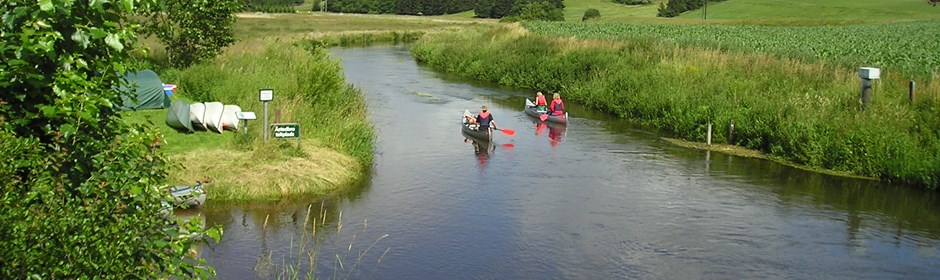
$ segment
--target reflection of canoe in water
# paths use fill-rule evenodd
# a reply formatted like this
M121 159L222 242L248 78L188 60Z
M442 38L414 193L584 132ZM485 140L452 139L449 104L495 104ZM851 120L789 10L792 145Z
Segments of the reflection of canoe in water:
M546 115L547 117L544 121L562 124L567 124L568 115L567 112L563 115L547 115L547 111L538 111L533 102L528 99L526 99L525 113L536 118L540 118L542 115Z
M463 123L461 124L462 128L462 132L472 137L477 140L483 140L481 141L491 142L493 133L487 130L480 130L477 125L467 123L467 116L472 116L467 109L465 110L463 119Z
M203 185L198 182L193 186L176 186L171 188L171 194L174 200L173 203L175 207L184 207L186 208L199 206L205 203L206 195Z

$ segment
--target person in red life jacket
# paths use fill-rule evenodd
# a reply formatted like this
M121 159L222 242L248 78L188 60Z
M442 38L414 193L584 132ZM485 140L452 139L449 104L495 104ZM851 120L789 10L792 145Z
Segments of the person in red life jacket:
M537 92L537 95L535 103L537 111L542 112L546 111L547 109L547 103L544 96L542 92Z
M481 108L481 112L476 116L477 125L478 123L480 125L479 129L485 131L489 134L489 129L491 125L496 130L496 124L492 115L488 111L488 106L484 104Z
M563 115L564 113L564 105L559 93L555 93L553 96L553 99L549 107L549 114L552 115Z

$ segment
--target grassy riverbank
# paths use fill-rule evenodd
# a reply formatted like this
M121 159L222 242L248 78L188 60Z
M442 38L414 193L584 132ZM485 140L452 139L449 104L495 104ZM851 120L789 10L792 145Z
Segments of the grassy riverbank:
M223 134L204 132L185 134L174 131L164 124L166 110L139 111L126 114L130 121L140 123L151 122L165 136L162 151L170 156L175 168L170 171L170 184L187 184L208 179L212 181L208 186L210 200L242 200L275 199L303 194L327 194L355 184L365 178L372 163L374 130L369 119L361 92L346 83L338 62L324 47L411 42L424 34L488 23L484 21L376 15L348 15L321 13L299 14L240 14L235 27L239 41L213 62L184 69L164 68L165 52L152 38L143 40L151 49L147 57L166 83L173 83L180 86L176 97L192 102L215 101L238 105L245 111L253 111L261 118L262 103L258 101L258 89L271 88L275 90L275 99L269 104L273 122L274 111L281 110L281 122L301 123L302 140L275 140L263 145L261 138L261 119L250 122L248 135L228 131Z
M281 111L280 121L301 124L302 140L269 140L268 145L262 144L260 120L250 122L248 134L229 132L222 134L207 132L184 134L173 131L161 124L166 111L145 111L137 113L139 119L150 117L166 137L165 151L178 166L170 174L171 182L186 183L208 179L213 180L209 187L211 199L245 199L276 198L300 194L323 194L354 183L362 178L372 162L372 138L374 133L367 115L362 93L346 83L338 63L322 48L308 48L287 43L236 44L213 63L194 66L169 75L169 80L177 83L180 89L178 94L194 101L215 101L238 105L245 111L254 111L261 117L262 103L258 101L258 89L271 88L275 90L275 98L270 104L272 119L275 111Z
M548 36L535 34L517 24L483 31L443 34L422 39L412 50L416 58L438 69L482 80L543 91L560 91L566 99L627 118L686 140L704 141L707 123L714 124L717 132L713 141L742 146L802 165L936 188L940 183L940 112L937 90L940 80L936 74L921 74L921 98L912 104L907 100L906 81L912 74L887 69L875 88L875 102L864 111L858 103L858 80L855 68L819 61L803 61L761 52L730 52L717 48L682 45L653 38L609 39L603 40L577 39L562 35ZM736 133L730 141L724 132L733 121Z

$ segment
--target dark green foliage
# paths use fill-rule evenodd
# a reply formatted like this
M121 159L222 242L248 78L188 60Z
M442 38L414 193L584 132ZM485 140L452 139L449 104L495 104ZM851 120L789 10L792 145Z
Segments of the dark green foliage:
M164 0L161 9L155 10L147 14L149 20L144 22L147 32L155 35L166 47L169 65L179 67L185 67L214 58L226 47L235 42L232 26L235 21L235 13L242 9L240 0Z
M857 80L845 82L842 67L817 65L808 66L750 54L722 55L682 48L647 38L626 40L604 47L580 47L536 34L520 35L516 32L497 29L475 36L441 34L420 40L412 50L416 58L432 67L477 79L518 87L559 91L565 99L617 115L677 137L694 141L704 141L707 123L714 123L722 132L732 120L737 125L733 142L719 132L713 140L759 150L772 156L812 167L846 172L932 188L940 187L940 116L938 98L927 98L910 105L905 94L898 94L896 80L885 78L879 101L864 111L859 111ZM578 31L585 25L541 22L526 23L535 34L566 26ZM586 32L577 31L557 35L564 38ZM700 59L715 59L716 63Z
M563 0L478 0L474 9L476 17L481 18L500 18L506 21L540 20L549 21L563 21L564 16L563 11L564 7Z
M509 16L502 18L501 21L564 21L564 15L562 9L547 1L539 1L537 2L517 3L517 6L514 7Z
M273 6L261 5L257 5L249 8L248 10L256 12L271 13L295 13L296 9L292 6Z
M582 21L587 21L587 20L601 17L601 16L600 12L597 9L591 8L587 10L586 10L582 18Z
M251 11L271 13L293 13L296 11L295 6L303 4L305 0L244 0L242 6L244 10ZM318 3L314 3L314 7L318 7Z
M653 2L650 0L613 0L614 3L618 3L628 5L641 5L650 4Z
M478 0L476 5L474 9L475 16L479 18L501 18L509 15L516 1L514 0Z
M154 2L129 0L113 3L98 1L5 0L0 6L0 109L0 242L0 279L69 279L94 277L123 279L202 278L210 276L211 271L197 266L202 262L194 259L188 250L197 242L189 237L179 238L181 232L165 220L161 211L161 200L168 196L164 188L167 164L159 149L162 143L160 136L144 127L125 124L116 108L122 99L116 88L125 82L120 77L130 63L128 52L136 44L135 27L126 23L137 7L153 6ZM202 233L195 228L188 227L195 234Z
M705 1L712 2L721 2L725 0L668 0L668 2L661 2L658 11L658 17L674 17L686 11L694 10L702 7L705 5Z
M327 10L331 12L358 13L388 14L390 13L412 15L438 15L455 13L469 10L474 7L475 1L471 0L332 0L327 2L328 6Z

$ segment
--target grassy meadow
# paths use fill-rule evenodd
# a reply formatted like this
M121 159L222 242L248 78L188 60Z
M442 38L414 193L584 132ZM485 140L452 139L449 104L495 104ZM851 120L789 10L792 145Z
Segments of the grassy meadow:
M827 0L823 1L815 0L731 0L729 1L709 3L706 16L708 20L718 20L748 23L795 24L835 24L858 23L880 23L904 21L940 20L940 7L933 7L927 4L925 0ZM678 18L688 19L702 19L703 10L697 10L685 13Z

